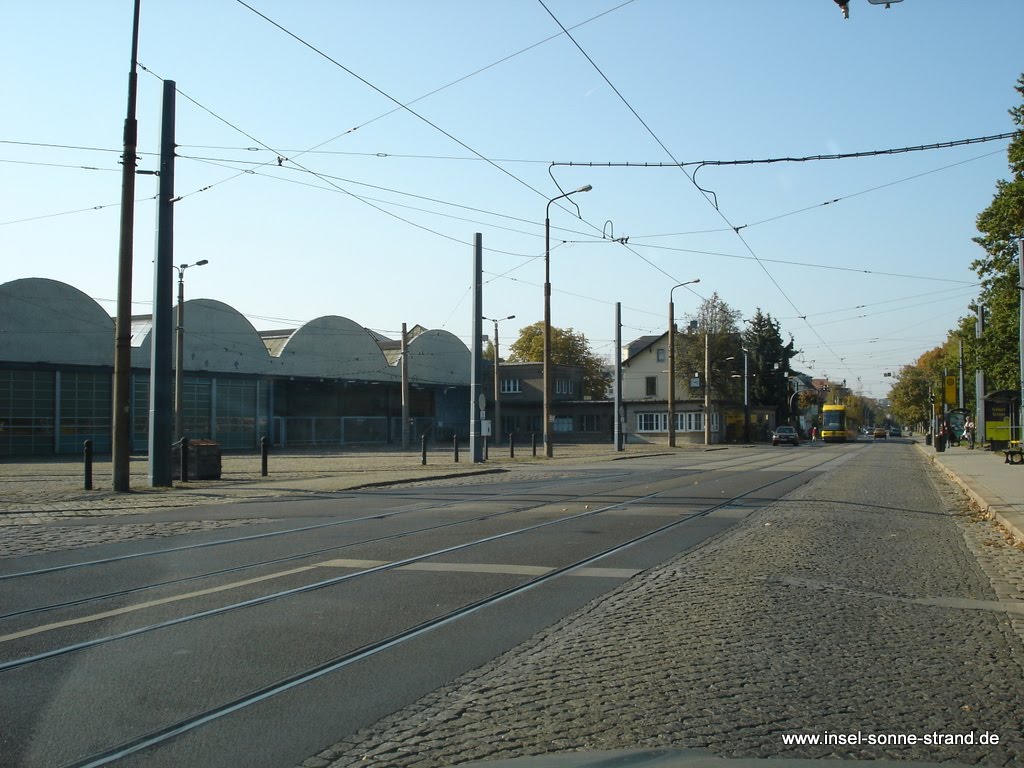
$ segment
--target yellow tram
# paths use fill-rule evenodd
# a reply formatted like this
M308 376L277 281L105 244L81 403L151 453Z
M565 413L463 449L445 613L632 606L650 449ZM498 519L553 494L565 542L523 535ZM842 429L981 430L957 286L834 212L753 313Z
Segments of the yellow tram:
M821 439L827 442L847 442L848 436L846 422L846 407L842 405L822 405L821 422L819 433Z

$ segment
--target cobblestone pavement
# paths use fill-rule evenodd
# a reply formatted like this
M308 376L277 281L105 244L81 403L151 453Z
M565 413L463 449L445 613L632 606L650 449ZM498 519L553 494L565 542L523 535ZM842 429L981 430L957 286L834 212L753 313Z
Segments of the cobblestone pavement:
M865 452L687 554L631 580L521 646L302 763L305 768L361 766L442 766L478 759L586 749L701 747L724 757L889 758L1002 765L1024 759L1024 555L993 524L973 516L965 496L908 448ZM782 734L857 733L881 735L996 733L1001 742L994 746L788 746Z
M94 463L94 490L84 491L84 470L81 460L0 461L0 526L46 521L58 518L143 513L159 509L343 491L362 487L515 469L519 477L530 472L550 472L551 467L581 461L649 455L665 450L656 446L628 446L626 453L615 453L609 444L557 446L555 462L532 458L530 448L519 448L515 459L508 458L507 449L492 449L488 462L474 465L463 446L460 462L455 462L451 449L429 451L427 465L421 465L421 453L395 450L276 454L270 455L268 477L260 477L260 456L249 454L225 454L222 459L222 477L218 480L202 480L175 484L173 488L148 488L148 463L143 456L131 460L131 493L115 493L111 488L111 465L109 461Z
M96 524L87 526L75 525L39 525L5 526L0 540L0 558L6 557L30 555L132 540L169 537L184 534L250 525L267 521L260 519L233 519L225 520L181 521L150 523Z
M158 511L183 510L202 505L226 505L241 501L309 497L376 485L475 482L481 473L503 473L511 479L555 478L580 461L637 457L665 450L656 446L632 446L624 453L616 453L606 444L558 446L554 463L532 457L528 446L515 460L494 449L487 464L472 464L462 451L462 461L455 463L452 450L432 451L424 467L420 453L379 450L271 455L269 477L260 477L260 457L249 454L224 454L221 479L176 483L173 488L147 488L148 464L143 457L131 460L131 493L114 493L110 488L110 462L97 462L94 467L95 490L85 492L81 460L0 461L0 558L25 555L261 523L263 519L219 519L212 511L206 520L183 519L148 522L141 518Z

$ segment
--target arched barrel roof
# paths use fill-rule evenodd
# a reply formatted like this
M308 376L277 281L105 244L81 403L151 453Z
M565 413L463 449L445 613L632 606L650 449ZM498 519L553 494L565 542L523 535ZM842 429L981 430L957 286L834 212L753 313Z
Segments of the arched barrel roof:
M114 353L114 321L98 303L81 291L63 282L45 278L24 278L0 284L0 359L15 362L59 362L70 364L112 366Z

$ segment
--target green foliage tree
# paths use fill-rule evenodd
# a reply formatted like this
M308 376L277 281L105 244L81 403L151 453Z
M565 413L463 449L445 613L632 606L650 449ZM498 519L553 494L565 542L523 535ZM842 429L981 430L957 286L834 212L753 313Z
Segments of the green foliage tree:
M976 346L972 345L973 361L985 371L990 389L1019 389L1018 344L1020 291L1017 287L1019 278L1017 263L1018 246L1017 241L1024 233L1024 132L1018 132L1009 144L1008 157L1011 179L997 181L992 203L977 216L976 224L980 235L973 240L985 250L985 256L975 260L971 266L980 278L982 286L980 301L986 307L987 315L984 336ZM1024 104L1008 110L1017 127L1024 127ZM1024 74L1018 79L1015 90L1024 98Z
M781 335L779 322L758 307L742 335L743 343L749 354L749 396L752 403L775 406L779 414L788 413L791 392L789 384L790 362L798 352L794 347L793 338L784 343Z
M595 399L607 398L609 383L604 374L604 361L593 353L584 335L576 332L571 328L563 329L552 326L551 331L551 359L553 364L581 366L583 370L583 395ZM543 362L543 320L521 329L519 336L508 348L509 362Z
M734 400L742 398L742 379L733 378L734 370L742 371L742 343L739 330L740 312L731 308L716 292L700 305L683 332L676 334L676 370L678 379L687 383L694 374L703 382L705 367L705 337L707 338L708 356L711 362L710 383L715 397ZM726 362L731 357L732 361Z
M907 365L900 370L890 391L889 397L891 413L899 423L909 425L922 425L928 423L930 416L929 393L933 383L927 369L916 365Z

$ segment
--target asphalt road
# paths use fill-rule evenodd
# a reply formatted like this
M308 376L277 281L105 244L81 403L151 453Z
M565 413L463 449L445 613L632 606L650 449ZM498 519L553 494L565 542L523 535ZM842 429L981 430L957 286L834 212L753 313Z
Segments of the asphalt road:
M825 474L860 504L868 490L886 504L881 486L842 485L847 466L875 445L820 446L738 449L556 467L522 482L514 474L349 493L306 501L264 502L154 513L149 519L169 523L232 519L232 526L0 560L0 764L26 766L98 764L119 758L123 765L283 766L297 764L327 746L346 739L496 657L652 568L724 533L750 515ZM925 483L923 478L896 477L900 483Z

